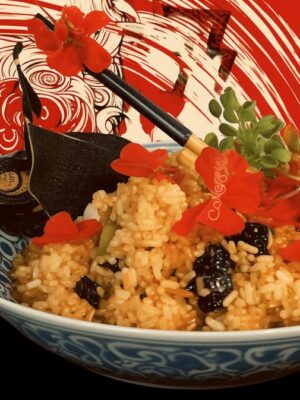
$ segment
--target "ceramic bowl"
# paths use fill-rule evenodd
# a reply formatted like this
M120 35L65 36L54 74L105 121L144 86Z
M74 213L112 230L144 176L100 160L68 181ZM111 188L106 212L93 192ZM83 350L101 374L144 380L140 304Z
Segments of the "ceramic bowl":
M10 294L10 280L9 273L12 257L26 245L26 239L22 239L0 232L0 315L28 338L45 348L81 366L99 374L134 383L171 388L190 388L201 389L236 386L262 382L289 374L300 370L300 326L254 331L230 332L192 332L160 331L120 327L74 320L41 312L16 304Z
M256 383L279 377L300 370L300 326L256 331L230 332L191 332L159 331L119 327L73 320L41 312L16 304L11 297L9 272L12 258L25 245L26 241L0 232L0 315L28 338L45 348L87 369L106 376L131 382L157 386L206 389L211 388L226 387Z

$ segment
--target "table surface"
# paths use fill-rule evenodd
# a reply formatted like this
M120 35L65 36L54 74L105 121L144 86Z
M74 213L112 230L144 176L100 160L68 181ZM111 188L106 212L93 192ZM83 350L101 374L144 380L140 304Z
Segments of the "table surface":
M114 394L120 392L123 394L150 394L150 392L158 393L159 392L168 394L178 392L178 390L168 390L139 386L125 383L97 375L91 372L85 370L51 353L46 351L27 339L2 319L0 317L0 354L1 366L5 364L5 369L1 368L1 382L9 381L14 383L15 372L18 376L18 385L13 386L14 394L20 393L25 394L29 388L28 385L29 381L31 386L37 380L42 388L47 388L47 398L52 392L56 395L58 389L63 389L68 390L68 395L76 395L83 393L85 398L91 395L96 388L102 389L105 394L109 392L109 398L114 400ZM254 400L254 396L264 393L275 393L288 388L288 393L299 393L300 372L287 377L266 383L238 388L209 391L203 390L200 394L209 394L210 398L215 395L221 400L220 395L232 399L250 398ZM197 392L185 391L192 394ZM102 400L102 396L98 397Z

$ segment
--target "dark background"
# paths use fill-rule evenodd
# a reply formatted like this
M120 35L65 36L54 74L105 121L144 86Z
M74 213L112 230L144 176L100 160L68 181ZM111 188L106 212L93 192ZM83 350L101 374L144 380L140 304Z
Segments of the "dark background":
M162 395L168 397L175 394L193 397L185 400L217 398L221 400L232 399L237 399L241 400L248 399L256 400L255 397L264 394L276 394L284 390L287 397L295 394L299 399L300 388L300 373L294 374L287 377L266 383L238 388L230 389L196 391L168 390L138 386L117 381L94 374L70 363L59 357L44 350L31 342L0 318L0 336L1 384L10 387L13 392L12 398L20 394L26 399L38 398L43 399L61 399L61 391L68 394L68 400L72 395L85 399L94 398L98 400L113 400L119 392L126 397L137 394L139 396L154 395L158 396ZM35 390L37 381L39 391Z

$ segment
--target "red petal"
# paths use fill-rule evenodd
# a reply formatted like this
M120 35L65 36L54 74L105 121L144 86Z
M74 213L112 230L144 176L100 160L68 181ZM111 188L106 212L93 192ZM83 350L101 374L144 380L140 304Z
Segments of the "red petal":
M249 167L249 165L245 158L238 154L237 151L233 150L225 150L225 151L221 153L225 155L223 156L226 157L228 161L228 165L229 177L228 184L230 184L231 180L231 179L235 179L239 174L243 173L247 172L246 171Z
M84 15L80 9L76 6L64 6L62 12L62 19L66 18L68 24L70 24L70 27L75 30L80 30L83 34L84 32Z
M197 217L197 221L216 230L221 233L227 236L239 233L243 230L245 225L244 220L228 207L219 199L212 199L205 203L205 207L202 211Z
M168 151L164 149L158 149L151 152L148 153L150 153L150 157L151 163L154 168L157 168L163 165L167 159L168 155Z
M44 236L39 237L35 237L31 239L33 245L34 244L36 246L43 246L48 244L57 243L63 243L69 241L66 239L60 238L43 235Z
M154 169L159 167L163 165L167 158L168 154L167 150L163 149L158 149L151 152L141 145L134 143L130 143L125 146L122 150L120 154L120 158L127 161L146 165Z
M87 220L77 223L77 224L73 222L69 214L65 212L61 212L50 218L45 227L44 231L44 235L40 237L36 237L32 239L32 243L37 246L42 246L47 244L56 243L63 243L69 241L78 241L85 240L94 236L100 232L102 228L102 226L98 221L94 220Z
M219 158L221 153L218 152L218 150L212 147L208 147L204 149L203 149L201 153L198 157L195 163L195 167L200 176L203 178L206 185L210 191L213 191L215 186L214 177L214 171L216 163L216 159Z
M258 210L261 200L263 176L261 173L250 173L246 172L248 165L247 161L234 150L220 152L214 148L209 147L204 149L201 154L197 159L195 165L198 172L203 178L209 189L214 195L220 197L226 203L229 208L233 208L247 214L254 214Z
M265 195L266 198L271 200L281 195L284 195L290 192L300 184L296 181L281 175L280 175L275 179L265 179L266 184L267 183L268 187L266 192Z
M142 164L124 161L121 159L116 159L118 160L114 160L111 164L111 167L117 172L126 176L139 177L146 177L150 176L153 172L153 169Z
M69 35L69 32L67 27L64 21L63 20L59 20L55 25L54 30L57 42L60 46L66 41Z
M143 146L136 143L129 143L123 148L120 154L120 158L125 161L132 162L147 163L149 159L149 157L150 151L149 151L144 147Z
M186 236L194 227L197 222L196 219L206 206L206 203L203 203L191 208L190 208L183 212L181 219L174 224L171 230L179 235Z
M36 45L39 49L45 52L53 52L57 50L58 50L58 46L55 33L47 28L45 24L39 19L38 18L34 18L31 20L27 21L28 30L30 34L33 34L35 39Z
M101 28L105 27L110 21L110 19L104 12L95 10L85 16L84 20L84 24L85 34L90 35L95 32Z
M83 68L82 64L80 62L78 54L76 48L70 44L63 49L55 52L47 57L47 62L50 68L54 69L61 73L62 75L67 76L73 76L78 74Z
M172 177L164 174L165 173L158 172L154 172L153 176L152 174L152 179L154 179L158 181L159 182L163 180L167 180L169 182L173 184L177 183L176 182Z
M122 149L120 154L120 158L112 162L111 166L118 172L123 174L127 176L144 177L151 175L155 169L163 165L168 155L167 150L162 149L158 149L152 152L151 152L140 145L135 143L130 143Z
M73 221L70 215L66 212L59 212L50 218L46 224L44 229L44 233L47 235L52 236L59 237L67 235L70 235L78 233L78 227Z
M94 72L100 72L107 68L111 64L112 60L111 55L99 44L95 40L88 37L82 36L76 40L80 42L77 48L78 53L81 63L85 65L89 69Z
M288 245L287 247L279 250L278 253L281 257L289 261L293 261L300 262L300 240L297 240Z
M209 190L217 195L221 196L234 177L247 169L248 165L247 161L234 150L220 152L216 149L212 147L207 147L202 151L195 164L196 169L203 178Z
M300 217L300 206L299 208L300 200L300 194L299 194L291 198L282 200L278 200L275 204L268 208L265 208L256 214L268 219L267 223L271 226L277 227L287 225L295 225L297 221Z
M248 215L252 215L258 211L260 205L262 193L263 177L262 173L250 173L242 172L231 180L230 184L228 185L227 190L222 197L222 201L224 201L228 206Z
M79 231L76 235L76 240L86 239L94 236L99 233L102 229L102 225L96 220L94 219L90 219L92 220L85 220L78 223L77 226Z

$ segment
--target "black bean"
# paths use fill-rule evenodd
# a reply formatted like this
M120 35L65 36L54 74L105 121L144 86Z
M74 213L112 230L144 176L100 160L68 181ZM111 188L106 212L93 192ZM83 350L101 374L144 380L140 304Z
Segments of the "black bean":
M203 313L208 313L219 309L223 307L223 301L227 296L233 289L232 279L230 274L225 274L221 276L213 276L207 277L203 279L204 285L210 292L207 296L199 296L198 301L198 305L200 309Z
M257 255L269 255L268 247L269 233L270 231L268 227L259 223L245 223L245 228L240 234L231 236L227 238L228 241L231 240L235 242L242 241L251 245L258 248L258 252Z
M89 304L96 309L98 309L99 308L100 298L99 294L97 293L97 289L99 285L88 277L84 276L76 283L75 290L79 297L88 301Z
M203 313L208 313L219 309L223 307L222 304L227 295L233 290L233 286L231 276L231 270L235 267L235 263L230 258L228 251L220 244L213 244L208 246L204 254L195 260L193 266L196 273L196 278L190 282L189 286L198 297L198 306ZM195 281L197 277L203 278L203 287L210 292L205 296L201 296L197 291Z
M195 260L193 266L195 271L197 275L203 276L208 275L219 273L220 274L228 273L230 270L234 268L235 264L230 258L228 251L220 244L213 244L208 246L204 254Z

